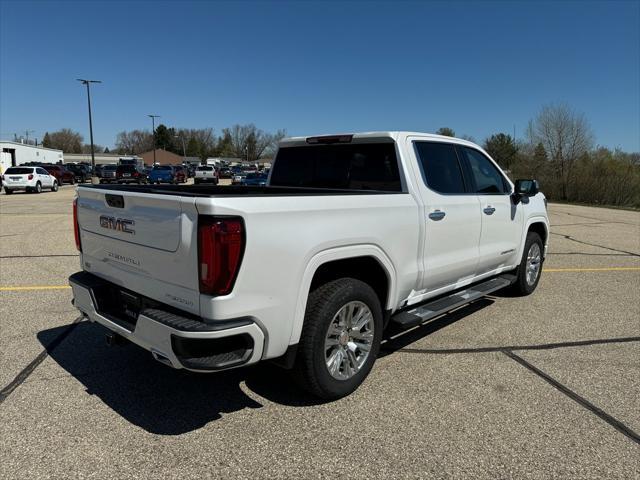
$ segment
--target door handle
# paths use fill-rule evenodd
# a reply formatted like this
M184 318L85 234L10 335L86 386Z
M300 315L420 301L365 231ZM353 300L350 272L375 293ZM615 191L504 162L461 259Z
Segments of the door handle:
M488 215L492 215L495 211L495 208L491 206L486 206L488 207L484 208L483 212Z
M433 220L436 221L442 220L445 217L446 213L440 210L436 210L433 212L429 213L428 217Z

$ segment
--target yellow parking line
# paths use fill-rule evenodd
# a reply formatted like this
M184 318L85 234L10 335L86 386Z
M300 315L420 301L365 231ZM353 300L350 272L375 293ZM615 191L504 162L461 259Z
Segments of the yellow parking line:
M587 272L610 271L640 271L640 267L605 267L603 268L544 268L543 272Z
M0 287L0 291L27 291L48 290L53 290L70 289L71 287L67 285L49 285L45 286L18 286Z

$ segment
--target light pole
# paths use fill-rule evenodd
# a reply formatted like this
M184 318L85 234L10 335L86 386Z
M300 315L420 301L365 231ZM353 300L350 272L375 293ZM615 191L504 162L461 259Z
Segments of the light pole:
M153 163L155 167L156 161L156 150L155 129L155 118L159 118L160 116L159 115L155 115L149 114L150 115L146 115L152 119L152 123L153 143Z
M88 108L89 118L90 138L92 166L92 184L99 184L99 178L95 174L95 157L93 136L92 125L92 117L90 95L90 83L103 83L100 81L96 80L80 79L76 80L86 85L87 89Z

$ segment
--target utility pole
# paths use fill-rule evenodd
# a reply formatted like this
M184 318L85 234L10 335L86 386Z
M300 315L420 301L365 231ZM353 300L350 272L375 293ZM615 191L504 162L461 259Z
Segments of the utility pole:
M25 130L26 144L29 145L29 134L36 132L33 130Z
M88 111L89 115L90 141L91 149L92 180L92 184L99 184L99 178L95 174L95 155L93 135L92 126L92 114L91 110L90 89L90 83L103 83L98 80L78 79L76 80L87 86Z
M151 118L152 119L152 123L153 143L153 161L154 167L156 164L156 150L155 129L155 118L160 118L160 116L158 115L148 114L147 116Z

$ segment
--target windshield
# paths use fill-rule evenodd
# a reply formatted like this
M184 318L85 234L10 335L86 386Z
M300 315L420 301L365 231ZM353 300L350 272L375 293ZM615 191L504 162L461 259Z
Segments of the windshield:
M171 166L156 166L152 169L157 170L171 170Z
M105 165L105 166L101 168L104 170L116 170L117 168L117 166L115 165Z
M33 173L33 168L17 167L13 167L6 170L5 174L16 174L20 175L25 174L29 174Z

